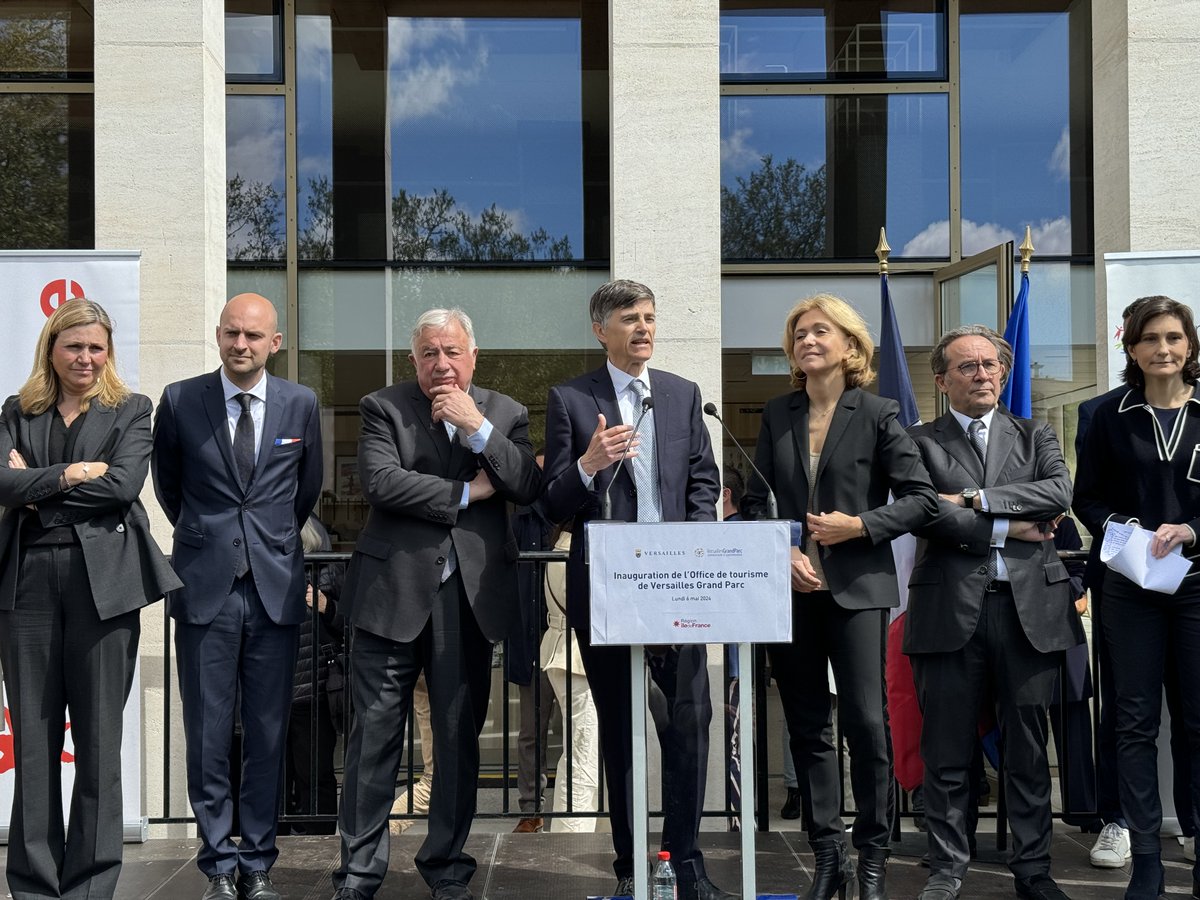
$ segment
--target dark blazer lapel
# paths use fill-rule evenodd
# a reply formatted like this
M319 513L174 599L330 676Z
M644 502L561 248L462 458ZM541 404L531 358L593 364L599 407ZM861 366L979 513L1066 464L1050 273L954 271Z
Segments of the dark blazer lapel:
M827 433L818 465L817 476L818 482L828 462L833 456L837 446L844 435L854 411L859 404L861 391L857 388L850 388L845 390L837 402Z
M202 401L215 436L217 446L231 475L233 483L240 484L240 480L233 456L232 440L229 433L228 418L221 378L217 371L210 375L205 384Z
M280 430L284 412L283 407L284 403L278 379L268 376L263 376L268 378L267 385L267 397L261 442L257 456L253 479L258 479L275 448L274 440L278 437L303 437L303 434L282 435Z
M1017 437L1017 426L998 406L993 416L991 434L988 434L986 471L984 485L989 486L1005 483L1000 478L1009 459Z
M809 436L808 421L809 399L805 391L794 391L791 397L790 410L791 426L796 457L796 475L802 480L802 489L797 493L804 498L808 498L809 458Z
M81 429L75 444L75 456L82 461L107 461L103 455L105 439L111 431L116 419L114 408L105 406L94 401L80 424Z
M30 467L41 467L49 465L49 433L54 414L53 407L39 415L28 418L28 429L29 449L32 453L32 457L25 460Z
M947 412L936 421L935 427L938 433L938 441L948 454L960 463L976 480L977 485L983 486L985 475L983 465L962 428L951 413Z

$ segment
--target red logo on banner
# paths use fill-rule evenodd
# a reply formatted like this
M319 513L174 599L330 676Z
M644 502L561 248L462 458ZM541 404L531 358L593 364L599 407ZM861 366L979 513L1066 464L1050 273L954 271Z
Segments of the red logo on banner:
M43 312L48 317L63 303L70 299L86 296L83 289L75 280L57 279L47 283L42 290L40 301Z

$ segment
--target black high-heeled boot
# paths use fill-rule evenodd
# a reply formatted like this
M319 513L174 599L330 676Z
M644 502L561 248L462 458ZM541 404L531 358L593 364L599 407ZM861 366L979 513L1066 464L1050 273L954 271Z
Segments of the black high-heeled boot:
M1156 851L1142 853L1136 852L1132 854L1133 871L1124 896L1124 900L1159 900L1165 889L1165 875L1160 853Z
M857 869L859 900L888 900L885 882L886 864L889 850L870 847L859 850Z
M819 840L812 842L815 860L815 869L812 886L806 900L830 900L836 893L841 900L846 900L847 892L855 877L855 870L843 838Z

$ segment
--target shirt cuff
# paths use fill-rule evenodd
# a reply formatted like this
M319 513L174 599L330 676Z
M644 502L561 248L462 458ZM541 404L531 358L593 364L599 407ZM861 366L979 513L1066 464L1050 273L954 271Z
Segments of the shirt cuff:
M486 417L478 430L467 438L469 446L473 453L479 454L483 452L494 427Z
M990 546L993 548L1004 548L1009 530L1009 520L1006 518L997 518L993 520Z
M461 498L459 506L460 509L465 509L469 506L470 492L470 482L464 482L462 498Z
M577 470L584 486L589 489L593 486L594 476L590 476L586 474L582 467L581 457L577 462Z

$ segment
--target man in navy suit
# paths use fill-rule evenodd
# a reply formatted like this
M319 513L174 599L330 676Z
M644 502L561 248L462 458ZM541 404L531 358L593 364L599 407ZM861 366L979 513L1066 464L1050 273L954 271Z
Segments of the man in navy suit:
M220 370L166 386L155 421L152 465L156 494L174 529L173 562L184 586L171 597L186 743L188 791L202 843L196 862L209 881L202 900L279 900L268 873L278 854L275 844L283 756L291 699L298 625L306 615L304 564L300 532L319 495L322 479L322 452L317 398L310 389L267 375L265 365L281 344L274 307L262 295L242 294L231 299L222 312L216 334L222 365ZM242 772L239 798L240 844L232 842L233 809L229 755L238 697L243 731Z
M568 617L577 634L599 720L601 745L609 786L618 895L633 893L632 756L629 653L626 647L592 646L590 639L590 602L583 554L585 522L600 517L601 500L611 485L612 519L623 521L714 521L721 487L708 433L702 421L702 401L697 384L649 366L656 332L655 298L648 286L620 279L603 285L589 303L593 332L607 353L606 366L551 389L547 407L545 508L552 522L575 521L568 575ZM656 723L663 752L665 816L662 841L678 874L681 900L723 900L733 897L709 881L697 840L703 804L712 712L705 645L666 647L649 659L652 677L667 699L667 717ZM618 475L614 464L631 449ZM649 412L643 398L653 394Z

